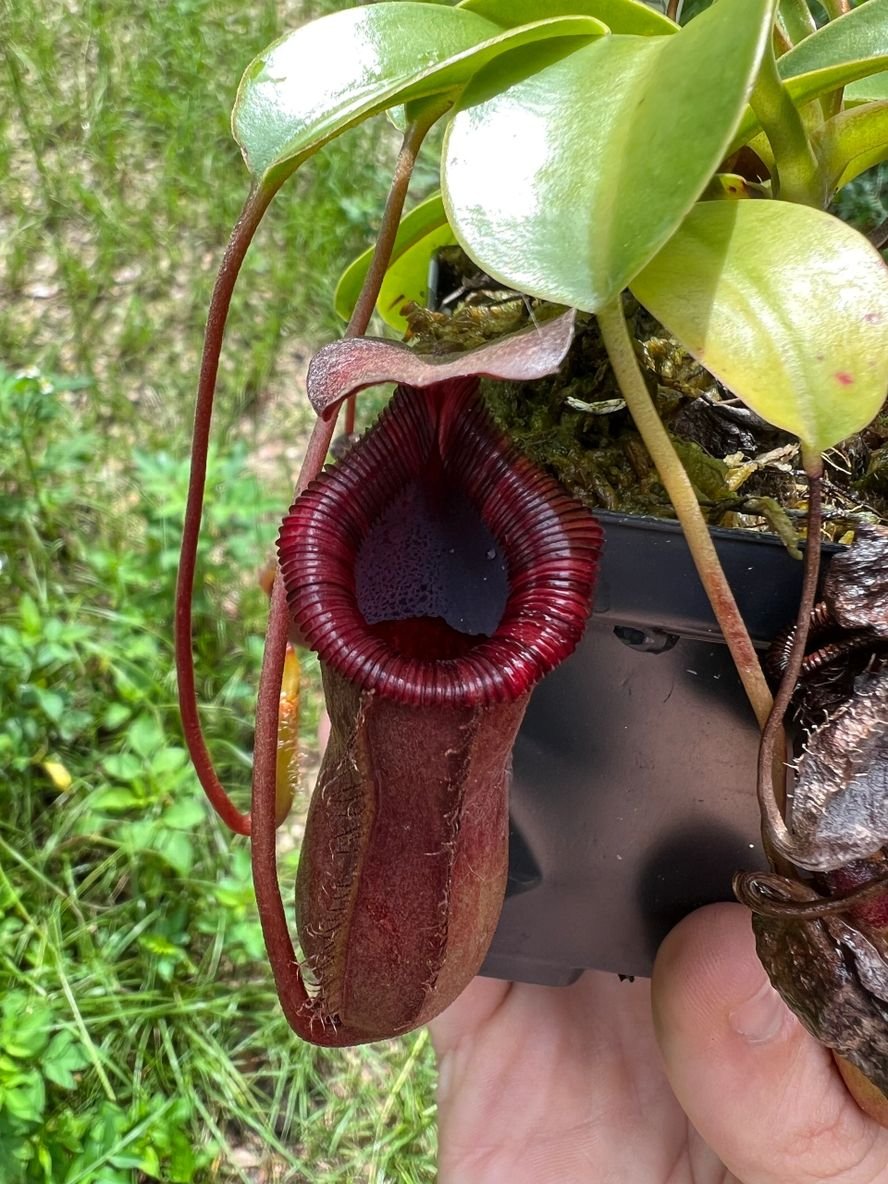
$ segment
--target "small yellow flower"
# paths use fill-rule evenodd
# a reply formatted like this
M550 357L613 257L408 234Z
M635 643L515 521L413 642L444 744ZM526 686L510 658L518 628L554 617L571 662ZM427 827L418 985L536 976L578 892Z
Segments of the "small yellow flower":
M41 766L52 782L55 788L60 792L64 792L68 790L72 783L72 777L65 765L58 761L50 760L41 761Z

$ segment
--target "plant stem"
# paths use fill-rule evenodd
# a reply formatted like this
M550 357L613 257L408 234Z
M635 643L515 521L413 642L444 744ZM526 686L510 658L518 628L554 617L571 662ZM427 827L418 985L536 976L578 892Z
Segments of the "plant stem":
M821 0L821 1L829 19L833 20L851 11L851 0Z
M597 313L605 346L622 392L641 436L674 507L697 570L760 726L764 725L770 713L772 701L759 661L729 585L722 569L710 534L688 476L671 443L644 382L624 317L621 301L619 297Z
M422 143L429 129L450 105L450 100L442 100L428 105L420 117L407 128L396 164L371 262L344 334L346 338L364 334L369 324L391 257L409 184ZM348 436L354 431L356 398L353 394L347 401L345 431Z
M812 612L816 598L821 552L820 539L822 519L822 462L819 456L811 460L804 460L809 482L809 494L803 583L795 630L789 654L771 710L762 732L759 752L757 776L757 791L762 821L762 832L765 851L774 864L780 855L792 858L791 836L785 822L781 808L785 795L775 789L775 747L782 732L783 720L796 686L804 657Z
M176 594L175 625L175 649L179 704L185 740L199 779L209 800L224 822L236 833L249 834L251 820L234 806L218 778L202 733L196 694L192 634L192 606L195 570L206 479L209 440L218 367L228 310L239 270L257 228L280 183L253 188L230 236L214 286L208 315L197 395L192 442L191 467L182 538Z
M387 270L396 238L405 199L420 148L429 130L452 104L450 99L429 103L405 132L382 217L372 259L344 334L348 338L366 333Z
M793 46L816 31L816 24L805 0L780 0L778 7L778 19Z
M799 112L788 93L779 75L773 45L769 43L766 47L759 73L751 98L751 105L764 131L773 152L777 170L775 191L781 199L818 208L823 208L825 198L823 182L819 174L818 161Z
M310 1030L312 1001L302 980L283 906L277 872L275 790L279 696L282 681L289 623L283 579L274 580L257 701L251 807L251 854L257 906L276 987L285 1014L292 1028L303 1034ZM347 338L365 333L389 262L416 157L426 133L450 103L439 102L426 107L423 116L407 127L394 173L373 257L346 331ZM297 482L296 498L320 472L332 438L336 416L327 421L317 418Z

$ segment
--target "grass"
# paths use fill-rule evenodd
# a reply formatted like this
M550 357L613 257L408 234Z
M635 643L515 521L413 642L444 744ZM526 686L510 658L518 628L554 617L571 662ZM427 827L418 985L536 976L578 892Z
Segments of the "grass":
M152 6L141 0L0 0L4 60L0 64L0 423L0 768L0 1178L9 1183L120 1184L141 1181L422 1181L434 1178L433 1070L426 1036L331 1054L301 1044L282 1022L264 961L244 844L223 832L205 808L179 739L172 670L171 615L192 401L205 308L222 245L246 191L246 174L228 131L228 114L239 74L252 56L285 28L324 9L322 4L180 0ZM246 787L265 605L257 580L288 497L307 421L299 380L307 354L338 329L330 302L337 270L371 238L395 143L381 126L332 144L279 198L257 242L235 301L224 358L196 621L198 668L209 740L227 782ZM311 761L318 708L316 670L306 661L303 745ZM292 882L295 854L284 858L283 879Z
M121 396L131 422L144 412L144 398L176 428L190 409L195 354L218 255L247 191L247 175L228 128L232 99L243 65L281 30L276 5L260 0L250 5L193 0L131 6L112 0L78 6L28 0L8 6L5 90L0 161L10 178L4 190L3 301L0 348L12 365L40 364L103 380L103 389ZM221 392L223 404L240 410L289 377L285 351L337 330L330 303L332 277L343 260L367 243L387 185L386 146L360 132L326 151L277 202L252 255L234 308ZM287 5L292 22L321 5Z
M171 643L172 592L187 471L188 433L204 314L221 249L246 191L246 174L228 130L228 115L240 70L274 35L325 6L266 0L0 0L0 171L0 731L0 1178L7 1184L194 1184L267 1181L419 1184L434 1177L433 1067L426 1036L328 1054L300 1043L282 1022L264 958L244 843L224 833L203 803L178 735ZM196 619L198 673L208 737L225 782L246 789L265 604L257 580L287 502L308 419L299 383L305 359L317 343L339 332L330 303L337 270L371 239L395 146L383 123L331 144L278 198L250 256L233 309L223 361ZM302 742L307 761L313 759L318 709L317 672L306 659ZM287 854L281 875L292 883L295 854ZM869 218L878 193L872 189L859 216Z

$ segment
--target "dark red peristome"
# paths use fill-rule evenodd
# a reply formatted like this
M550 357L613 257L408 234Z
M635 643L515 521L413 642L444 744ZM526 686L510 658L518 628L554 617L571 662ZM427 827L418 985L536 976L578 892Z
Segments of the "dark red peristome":
M317 478L296 502L283 522L277 547L293 623L321 659L346 680L405 705L481 705L517 700L576 647L590 612L602 532L594 518L553 480L516 452L493 425L478 396L477 378L451 380L422 389L400 387L375 427L340 462ZM391 626L369 626L359 606L355 573L356 551L376 521L407 487L417 483L438 504L452 496L467 500L491 534L505 561L507 590L503 613L491 636L473 637L470 645L444 639L440 623L428 625L442 640L443 650L431 639L422 657L422 639L392 645Z

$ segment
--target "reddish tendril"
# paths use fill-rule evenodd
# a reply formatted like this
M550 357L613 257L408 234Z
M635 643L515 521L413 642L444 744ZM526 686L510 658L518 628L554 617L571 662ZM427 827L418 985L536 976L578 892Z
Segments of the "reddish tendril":
M734 892L739 901L758 914L779 920L794 921L814 920L825 916L851 912L863 904L879 897L888 890L888 876L882 876L841 894L827 898L819 896L809 885L777 875L757 872L742 872L735 875L733 883Z
M174 633L179 705L185 740L197 775L212 806L230 829L243 835L250 834L250 817L236 808L219 780L202 733L197 700L192 641L192 604L198 542L202 515L211 424L219 359L229 306L241 265L258 226L280 183L272 186L263 186L252 191L234 228L222 261L213 291L207 323L195 411L189 480L177 583Z

